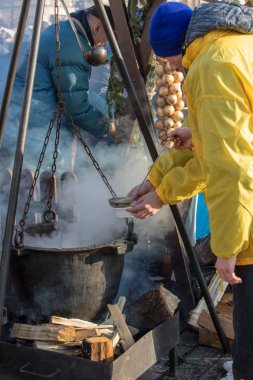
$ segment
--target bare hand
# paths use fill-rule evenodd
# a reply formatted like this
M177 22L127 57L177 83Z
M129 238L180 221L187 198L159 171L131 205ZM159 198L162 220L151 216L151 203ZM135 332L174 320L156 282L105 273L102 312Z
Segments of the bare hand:
M185 127L182 127L178 128L169 132L168 134L168 138L174 143L174 147L177 149L186 149L191 148L192 144L192 134L190 129Z
M116 126L114 121L111 121L110 124L108 132L108 135L112 137L116 134Z
M141 187L141 184L140 184L136 186L128 193L127 197L131 198L135 200L139 198L141 196L150 192L154 190L154 188L152 184L148 181L145 181Z
M225 281L232 285L234 285L242 283L242 279L239 277L235 276L235 271L236 257L228 258L221 258L219 257L216 262L216 266L215 264L216 269L219 273L220 277Z
M133 202L131 207L126 210L130 212L135 216L135 217L141 219L145 219L156 214L163 206L164 205L162 201L160 199L155 191L154 190L150 192L149 192L142 196L137 200Z

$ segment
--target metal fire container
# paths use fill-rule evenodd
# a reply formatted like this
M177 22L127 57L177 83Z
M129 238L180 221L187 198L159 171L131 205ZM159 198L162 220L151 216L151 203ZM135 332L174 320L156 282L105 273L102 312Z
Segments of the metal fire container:
M25 347L18 347L11 343L0 342L0 376L1 380L39 380L43 379L62 380L82 380L86 379L91 380L115 380L124 379L131 380L140 379L143 374L162 357L169 353L170 361L170 375L175 376L175 347L179 342L179 317L177 312L172 319L164 322L146 334L124 353L110 364L106 364L101 362L96 362L81 358L71 357L58 353Z

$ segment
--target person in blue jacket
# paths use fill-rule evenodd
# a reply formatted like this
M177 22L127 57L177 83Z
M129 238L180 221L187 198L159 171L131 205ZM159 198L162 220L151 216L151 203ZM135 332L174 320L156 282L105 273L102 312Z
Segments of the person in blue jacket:
M89 100L89 79L91 67L84 59L69 20L59 21L60 57L61 65L60 92L69 114L77 127L101 140L107 136L112 136L115 132L115 126L110 121L106 112L102 112L95 108L96 103L99 104L101 99L98 94L97 103L93 93L92 100L92 106ZM57 77L55 24L51 24L41 34L30 115L25 153L26 162L36 165L36 161L42 148L49 122L57 104ZM22 96L25 84L29 51L27 51L17 71L13 91L8 120L6 125L2 147L3 157L14 157L15 147L22 103ZM107 46L107 37L95 6L71 14L84 50L89 50L91 46L101 45ZM70 155L73 137L73 131L65 122L61 130L60 148L61 153L67 149ZM105 6L108 17L113 25L113 20L109 6ZM51 153L54 145L53 135L50 139ZM64 152L65 163L69 160Z

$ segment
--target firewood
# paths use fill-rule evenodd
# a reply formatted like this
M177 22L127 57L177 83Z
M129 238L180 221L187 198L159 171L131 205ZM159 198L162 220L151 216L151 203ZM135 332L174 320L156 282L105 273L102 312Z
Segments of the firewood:
M111 324L98 324L87 321L82 320L78 319L69 319L56 316L51 316L50 321L50 323L55 324L57 324L67 326L83 328L88 329L113 329L113 325Z
M131 347L135 342L126 323L122 314L117 304L113 305L107 304L108 308L111 314L117 328L120 337L122 341L122 345L125 351Z
M125 306L126 298L127 297L121 296L120 296L117 302L117 304L121 312L123 312L124 306ZM113 319L109 311L108 314L105 320L105 321L102 322L102 326L103 325L113 324Z
M76 340L75 327L65 327L52 325L48 324L40 325L32 325L15 323L11 329L10 338L17 338L29 340L51 341L62 342L72 342Z
M221 349L223 348L221 344L218 336L217 333L211 331L199 326L199 343L200 345L204 345L215 348L219 348ZM230 346L232 347L232 343L233 341L231 339L227 339Z
M161 285L158 285L156 288L146 293L138 299L130 304L126 309L126 318L127 324L129 324L140 330L141 332L145 332L151 330L159 324L169 319L172 319L175 311L177 308L180 301L175 295Z
M224 282L220 282L222 281L218 273L216 273L213 277L208 287L209 292L215 307L217 304L221 299L224 295L224 293L228 285L228 283ZM198 320L201 313L203 309L207 310L208 309L206 303L204 299L204 297L202 297L197 306L191 313L188 322L188 324L192 326L193 328L198 329L199 325L198 324Z
M48 324L40 325L40 326L16 324L15 323L11 331L11 337L16 338L31 340L47 341L68 342L78 342L83 340L89 337L97 336L101 336L103 334L112 336L114 331L111 329L96 329L76 328L71 326L67 326Z
M234 340L234 333L232 321L232 307L230 316L221 314L218 314L222 328L223 328L225 336L230 339ZM199 326L200 326L208 330L216 333L216 329L215 328L211 317L208 311L206 310L202 310L198 322Z
M113 344L112 340L106 337L90 337L92 338L87 338L83 343L83 351L86 358L91 360L94 361L102 361L108 363L112 362L114 358L113 348Z
M34 341L33 343L33 347L39 349L43 350L52 351L65 354L65 355L74 356L80 356L82 353L81 344L69 345L57 343L46 341Z
M75 328L75 341L81 341L89 337L101 335L100 330L98 329L91 329Z
M220 302L223 304L226 304L232 306L233 304L233 293L225 293L222 298Z

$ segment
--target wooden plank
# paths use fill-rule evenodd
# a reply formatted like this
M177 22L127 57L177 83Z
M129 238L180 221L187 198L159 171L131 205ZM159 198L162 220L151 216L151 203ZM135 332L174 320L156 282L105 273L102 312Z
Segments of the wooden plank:
M121 312L123 312L124 306L125 306L126 298L127 297L121 296L120 296L117 302L117 304ZM102 323L102 325L106 325L111 324L113 325L113 319L110 313L109 312L106 318Z
M122 341L122 345L125 351L129 349L131 346L135 344L135 342L126 323L122 314L117 304L114 305L108 304L108 308L112 316L116 326L119 334Z
M78 347L78 345L73 346L62 344L57 343L53 342L43 341L34 341L33 343L33 347L39 349L43 350L56 352L64 354L70 356L81 356L82 352L81 346L80 343Z
M220 340L217 334L216 333L206 329L202 327L199 327L199 339L198 341L200 345L205 345L210 347L222 349L223 348L221 345ZM233 340L229 339L228 338L228 342L230 346L231 348L232 346Z
M216 329L215 328L211 317L208 311L203 309L199 317L198 322L199 326L203 327L208 330L216 333ZM234 333L232 321L232 314L230 319L228 319L222 316L223 315L218 315L220 320L221 325L224 331L225 336L230 339L234 340Z
M88 329L113 329L113 325L111 324L97 324L92 322L86 321L79 319L69 319L56 316L51 316L50 321L51 322L49 323L56 324L67 326L83 328Z
M215 307L219 301L224 297L224 293L228 285L228 283L222 283L222 281L218 273L216 273L212 278L209 285L208 284L208 289L214 305ZM202 297L197 306L194 310L191 311L190 316L188 320L188 324L189 324L196 329L198 329L199 325L198 324L198 320L202 310L207 310L207 306L204 297Z
M41 325L32 325L15 323L12 328L10 335L12 338L16 338L30 340L52 341L63 342L74 342L76 338L75 333L75 328L71 327L67 327L57 326L47 324Z

